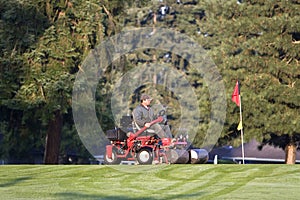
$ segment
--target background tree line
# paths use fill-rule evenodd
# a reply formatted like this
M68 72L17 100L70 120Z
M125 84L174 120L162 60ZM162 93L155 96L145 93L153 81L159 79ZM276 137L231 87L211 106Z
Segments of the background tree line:
M183 4L178 4L174 1L163 1L170 7L170 11L164 18L154 22L149 16L149 9L156 13L162 4L157 1L120 1L92 0L88 1L50 0L5 1L0 0L0 55L1 80L0 85L0 123L1 139L0 154L2 159L15 159L21 162L29 162L32 154L38 152L44 154L44 163L61 163L64 155L75 153L86 159L90 156L81 143L75 130L72 118L71 101L72 89L75 77L89 51L94 48L104 40L126 28L148 26L172 28L191 37L206 49L220 70L227 92L227 117L221 137L218 142L219 145L230 144L236 146L240 144L239 133L236 128L239 122L238 109L230 100L235 82L238 78L242 86L241 90L242 94L245 140L256 139L264 144L271 144L287 150L291 162L295 162L295 152L299 145L299 130L300 98L299 81L300 77L299 60L300 30L299 1L265 1L261 0L237 1L208 0L202 1L183 1ZM99 120L107 130L114 126L110 109L110 94L115 83L126 71L149 62L165 63L165 52L150 50L144 50L124 56L107 68L105 78L99 81L96 107L99 113ZM201 144L210 121L210 102L208 89L200 74L194 73L185 60L176 55L171 55L168 62L175 69L184 73L194 88L198 96L201 113L197 136L194 141L195 145ZM176 110L176 100L167 93L164 100L170 103L171 122L175 127L179 114ZM150 87L137 89L137 92L150 91ZM138 102L134 95L130 101L132 106Z

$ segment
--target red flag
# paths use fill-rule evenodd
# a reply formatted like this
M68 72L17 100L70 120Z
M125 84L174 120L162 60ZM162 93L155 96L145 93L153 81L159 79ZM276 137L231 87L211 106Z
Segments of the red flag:
M238 107L239 105L240 107L240 101L239 96L240 92L239 87L239 83L237 80L232 96L232 101L236 103Z

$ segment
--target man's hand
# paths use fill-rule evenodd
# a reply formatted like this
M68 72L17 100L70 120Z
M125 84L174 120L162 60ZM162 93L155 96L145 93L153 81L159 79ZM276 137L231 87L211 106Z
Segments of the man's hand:
M149 128L151 125L151 123L145 123L145 127Z

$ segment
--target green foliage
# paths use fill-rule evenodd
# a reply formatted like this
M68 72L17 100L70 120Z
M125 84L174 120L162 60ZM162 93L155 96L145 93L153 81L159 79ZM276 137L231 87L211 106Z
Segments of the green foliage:
M227 118L219 144L240 145L239 133L236 128L239 122L239 109L230 101L235 82L238 78L242 85L241 90L244 122L243 122L246 141L255 138L260 141L269 138L271 134L282 135L299 135L299 94L299 63L299 18L298 14L299 6L296 2L277 1L273 2L257 1L249 1L239 4L235 1L200 1L194 6L169 3L176 16L167 16L164 20L157 22L156 27L171 27L190 36L201 44L208 52L220 70L226 87L228 100ZM172 55L172 63L174 68L185 71L186 77L193 85L199 100L199 106L202 115L198 130L198 134L194 142L199 145L203 142L210 120L210 105L209 92L200 74L193 73L183 60L175 55ZM157 63L163 63L163 56L165 52L144 50L127 56L130 66L140 66L139 60L143 62L152 62L153 55L157 57ZM137 16L140 20L146 18L148 12L138 12L126 14L122 22L131 27ZM113 86L114 80L120 78L120 74L110 71L107 75L109 81L102 87L108 95ZM158 6L154 4L146 9L157 10ZM144 26L153 26L152 21L148 20ZM120 65L116 64L114 69L122 71ZM172 98L166 101L172 106ZM150 88L144 88L144 91L148 92ZM176 111L170 115L177 116Z
M69 141L75 134L71 118L71 94L75 77L88 53L109 36L117 33L123 29L134 26L153 26L153 20L146 20L144 24L138 23L147 17L149 10L157 11L160 4L154 1L109 1L105 0L75 1L40 1L6 1L0 0L0 90L1 130L5 136L0 148L1 155L9 156L16 153L29 152L30 148L42 148L45 131L54 111L59 110L66 122L63 129L64 139ZM271 1L255 0L243 1L239 4L234 0L227 1L219 0L207 0L203 1L190 1L178 6L175 1L167 1L173 14L166 16L164 20L157 22L154 26L170 28L186 34L205 48L220 70L226 88L227 100L227 117L219 144L240 144L239 133L236 129L239 119L239 111L235 104L230 101L236 79L241 81L241 89L245 139L249 140L255 138L261 141L270 141L274 135L298 141L299 129L300 88L299 83L300 75L299 60L300 22L298 1ZM105 69L103 80L99 81L96 97L96 108L99 120L108 129L114 125L110 108L110 97L115 84L126 72L147 62L152 62L155 56L157 63L164 63L163 56L166 52L151 50L144 50L137 52L130 52ZM170 65L179 72L184 74L193 87L197 95L201 115L195 145L202 144L211 119L211 101L207 85L203 80L201 74L195 73L185 60L173 54ZM170 122L176 124L179 115L176 102L176 95L172 96L162 89L162 99L171 106L170 110L175 120ZM152 87L148 85L143 88L139 88L129 101L132 109L137 102L136 93L150 91ZM78 143L63 141L61 151L68 146L75 147ZM16 152L11 151L20 146ZM29 145L32 141L36 145Z
M234 1L227 1L224 5L224 1L205 1L198 4L205 10L206 15L204 19L198 22L201 31L209 32L210 37L204 37L201 35L198 39L200 43L204 43L205 47L211 49L210 53L213 57L215 62L221 69L228 93L228 105L227 124L224 128L224 138L227 144L231 136L233 138L239 136L236 128L239 121L238 110L235 105L230 101L236 79L240 80L242 85L241 90L242 100L244 133L247 140L253 137L261 141L265 138L269 138L270 134L283 135L295 135L299 134L299 116L299 98L300 88L298 83L300 71L299 70L299 44L296 43L295 35L299 35L299 4L285 1L245 1L239 5ZM208 43L204 42L208 39Z
M243 120L245 139L249 140L255 138L261 141L270 137L271 134L282 135L299 135L299 112L300 88L298 83L300 74L299 67L299 21L299 3L290 1L243 1L240 5L235 1L200 1L194 6L172 4L172 11L177 11L176 20L167 18L155 26L171 27L192 37L202 45L209 53L220 70L224 79L228 100L227 119L219 144L239 144L239 133L236 129L239 122L239 109L230 101L236 79L239 79L242 85L241 90L244 122ZM200 109L205 115L199 129L199 133L195 142L200 144L205 133L210 120L209 111L209 98L199 100ZM192 82L201 82L201 76L188 73L187 78ZM197 94L206 94L203 87L195 88ZM178 62L178 58L174 58L174 63Z
M47 18L43 14L41 10L40 2L38 1L30 2L32 1L5 1L1 0L0 3L1 7L0 8L1 17L0 24L1 29L0 34L0 50L1 56L3 50L22 53L26 49L30 47L37 40L37 36L43 33L44 29L48 26Z
M68 123L72 123L71 116L66 114L70 112L72 90L75 73L77 72L84 57L89 51L92 48L103 39L105 29L103 24L105 16L102 12L103 10L102 5L97 1L82 2L78 1L74 4L68 1L57 1L53 2L49 1L45 3L37 1L29 1L23 2L13 1L2 8L0 26L6 28L0 31L0 39L1 55L5 55L1 59L1 80L0 84L1 92L1 108L6 112L2 120L10 125L4 130L3 150L6 146L8 151L15 149L19 149L19 152L29 152L19 147L23 144L26 149L26 144L25 140L19 140L18 137L15 138L18 143L11 143L11 145L6 145L13 138L8 135L19 135L25 131L24 137L28 138L32 136L40 140L31 143L36 144L41 142L46 136L41 137L38 133L45 134L48 123L53 117L53 113L58 110L64 115ZM10 113L14 113L16 109L20 114L18 119L22 124L15 124L11 119ZM8 158L9 156L16 157L14 153L9 153ZM68 146L64 142L62 147ZM27 149L32 148L27 145Z

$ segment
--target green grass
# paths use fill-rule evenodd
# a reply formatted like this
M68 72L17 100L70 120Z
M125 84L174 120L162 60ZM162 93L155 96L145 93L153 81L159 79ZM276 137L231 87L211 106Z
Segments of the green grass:
M6 165L0 166L0 198L4 200L11 199L109 199L118 200L141 199L147 200L166 199L252 199L260 200L263 199L299 199L298 195L300 187L300 165L219 165L203 164L205 165L168 165L146 166L122 165L114 166L92 165Z

